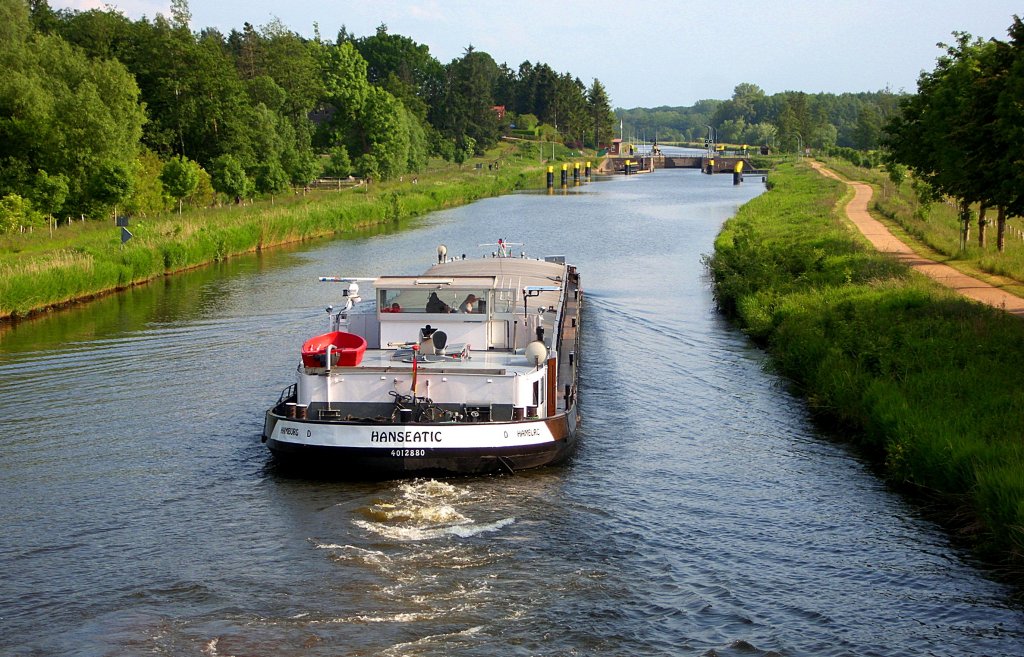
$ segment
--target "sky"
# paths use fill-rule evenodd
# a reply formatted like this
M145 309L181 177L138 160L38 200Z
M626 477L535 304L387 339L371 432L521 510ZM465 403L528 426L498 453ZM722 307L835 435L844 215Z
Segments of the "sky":
M739 83L754 83L770 95L784 91L844 93L884 90L915 92L919 73L934 69L940 42L952 43L954 30L1005 41L1014 14L1024 14L1020 0L731 0L727 1L661 0L577 1L395 0L190 0L193 31L214 26L225 34L248 22L258 27L277 19L296 33L312 38L316 25L323 39L333 40L342 26L357 37L373 35L379 25L429 47L431 54L443 64L461 56L469 45L514 69L524 61L546 63L559 73L571 73L589 87L595 78L605 86L614 108L689 106L702 99L728 99ZM170 0L49 0L53 8L89 9L113 6L132 19L170 13Z

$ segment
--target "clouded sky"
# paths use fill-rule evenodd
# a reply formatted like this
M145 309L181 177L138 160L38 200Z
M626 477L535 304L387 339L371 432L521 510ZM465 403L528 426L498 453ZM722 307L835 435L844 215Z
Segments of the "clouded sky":
M515 69L522 61L544 62L560 73L570 72L589 86L595 77L605 85L615 108L691 105L704 98L729 99L737 83L754 83L770 94L790 90L810 92L915 91L919 72L932 69L940 52L937 42L951 42L954 31L1004 39L1014 13L1024 14L1020 1L998 0L620 0L560 1L422 0L191 0L192 28L216 27L226 34L248 22L258 27L278 17L289 29L311 37L316 23L323 38L333 40L342 25L356 37L371 35L382 22L391 33L405 35L426 46L442 64L460 56L469 44ZM170 0L50 0L52 7L84 9L112 4L132 19L169 13Z

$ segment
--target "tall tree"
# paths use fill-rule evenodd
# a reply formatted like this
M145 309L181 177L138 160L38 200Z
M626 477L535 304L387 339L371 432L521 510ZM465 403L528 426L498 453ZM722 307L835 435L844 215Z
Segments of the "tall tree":
M594 148L599 148L603 145L609 145L614 137L615 123L615 117L611 109L610 100L604 87L596 77L587 92L588 113L590 118L590 125L593 131L594 140L592 144Z
M496 144L499 135L497 116L495 112L493 91L499 75L498 66L487 53L475 50L470 44L461 58L452 61L447 67L447 76L444 101L432 109L431 121L446 135L462 144L466 136L472 138L478 153Z
M378 175L383 179L395 178L408 170L409 156L409 131L404 109L400 102L385 90L372 86L358 121L361 127L360 133L362 137L361 153L373 155L376 162Z
M1005 219L1009 216L1024 216L1024 139L1024 37L1024 23L1018 16L1014 16L1012 25L1008 29L1009 43L998 45L993 55L997 69L1002 71L1003 75L999 76L990 73L984 77L987 90L983 95L990 99L994 90L996 94L995 111L995 121L988 125L989 133L998 135L998 145L1004 155L998 163L998 169L988 171L995 179L989 178L994 189L988 202L1003 209L998 219L998 245L1001 252L1005 247Z
M947 53L940 57L934 71L921 73L918 83L918 93L904 101L900 115L891 120L886 129L889 135L886 143L893 159L910 167L918 177L939 193L957 199L961 218L961 248L967 247L971 204L984 199L979 170L963 167L977 146L979 131L975 120L973 99L983 50L992 47L966 33L955 33L957 43L945 47Z
M343 41L336 45L320 42L315 43L314 54L317 60L323 86L323 102L329 109L329 118L322 127L320 141L323 146L330 147L350 143L350 138L354 137L356 121L363 109L371 86L367 79L368 64L355 47L351 41Z
M881 117L875 108L868 106L864 106L859 113L855 131L853 136L854 140L854 147L863 150L872 150L877 148L882 134L882 122Z
M281 111L296 125L306 120L308 113L312 110L323 93L322 82L315 57L315 49L310 47L299 35L288 29L279 19L275 19L261 28L258 52L260 74L269 76L286 92L285 101Z
M240 162L233 156L228 153L219 157L214 161L211 182L215 190L231 199L239 200L247 195L251 188L251 183Z
M367 78L369 82L386 90L399 100L422 121L426 120L429 102L437 95L443 76L443 66L430 54L428 46L416 42L408 37L389 33L386 25L381 24L374 35L355 40L354 45L367 63Z

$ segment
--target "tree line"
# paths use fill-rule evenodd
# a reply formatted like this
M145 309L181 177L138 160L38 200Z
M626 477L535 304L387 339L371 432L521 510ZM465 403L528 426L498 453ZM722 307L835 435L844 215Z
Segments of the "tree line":
M702 100L689 107L671 107L620 109L615 111L631 133L651 140L695 142L711 137L722 143L764 145L791 152L803 146L820 150L841 147L869 150L878 148L886 120L896 112L900 95L887 90L872 92L833 94L824 93L812 94L790 91L769 95L755 84L742 83L735 87L732 97L726 100Z
M918 195L925 201L946 197L956 199L961 221L961 249L967 245L974 206L978 207L979 244L984 247L986 239L987 211L994 207L997 215L997 243L999 252L1004 249L1006 218L1024 215L1024 23L1015 15L1006 41L996 39L982 40L963 32L954 32L955 44L939 44L944 50L933 71L921 73L917 93L900 102L900 112L887 123L885 141L890 177L899 185L908 169L913 176Z
M324 175L387 179L422 170L431 156L459 163L488 149L513 129L544 136L576 147L603 145L612 138L614 118L607 92L596 78L588 88L580 79L528 61L513 69L469 45L462 56L442 65L425 46L380 26L372 36L356 37L342 27L334 39L303 37L275 19L259 28L247 23L225 35L212 27L193 32L187 0L172 0L170 15L131 20L115 9L53 10L45 0L0 0L0 153L0 232L36 222L43 216L104 216L112 210L146 216L186 202L200 204L280 193Z

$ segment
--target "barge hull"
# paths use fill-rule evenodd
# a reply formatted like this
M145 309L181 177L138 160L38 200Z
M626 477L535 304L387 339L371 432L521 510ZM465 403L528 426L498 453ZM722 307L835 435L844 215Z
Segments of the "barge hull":
M279 465L319 471L325 474L376 478L439 474L477 474L510 472L564 463L575 451L578 416L573 412L547 419L513 423L494 423L466 426L417 424L374 427L374 430L393 433L424 434L457 430L463 434L475 433L475 441L465 434L453 442L462 445L478 443L470 446L441 447L420 443L400 443L372 446L357 446L344 438L345 433L366 436L367 425L352 425L341 423L288 422L287 426L281 427L282 419L268 413L267 424L269 431L263 438ZM313 445L309 440L289 440L280 432L282 428L290 429L296 425L310 427L305 431L326 430L336 435L336 440ZM535 437L524 442L500 445L487 437L492 435L514 436L520 432L545 435L540 440Z

